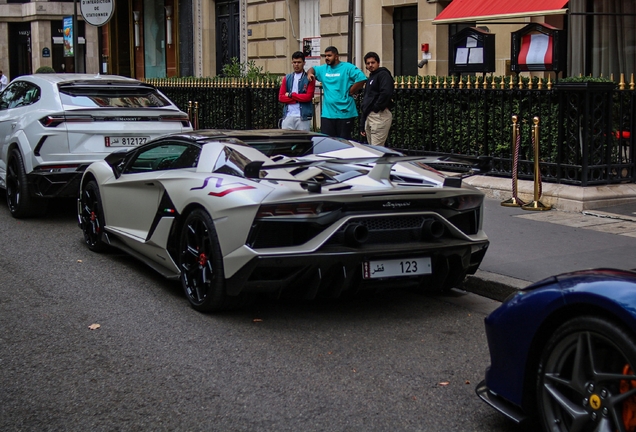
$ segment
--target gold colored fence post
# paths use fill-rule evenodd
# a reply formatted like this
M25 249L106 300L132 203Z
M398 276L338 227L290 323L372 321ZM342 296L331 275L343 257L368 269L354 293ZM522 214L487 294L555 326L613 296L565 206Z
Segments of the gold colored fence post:
M512 178L512 197L500 203L502 206L515 207L523 206L525 203L518 198L518 192L517 188L518 184L518 162L520 146L520 135L519 131L520 127L518 123L518 117L515 115L512 116L512 141L513 155Z
M539 164L539 117L534 117L533 120L532 142L534 150L534 200L530 203L526 204L521 207L523 210L540 211L550 210L551 206L542 204L539 200L542 193L541 174Z
M193 127L194 129L194 123L192 115L192 109L193 105L192 101L188 101L188 106L187 113L190 123Z

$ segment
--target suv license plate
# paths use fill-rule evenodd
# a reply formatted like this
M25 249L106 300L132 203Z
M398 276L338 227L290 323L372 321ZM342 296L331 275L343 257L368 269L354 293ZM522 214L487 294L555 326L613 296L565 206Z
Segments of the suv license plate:
M144 144L148 141L149 137L145 136L141 137L131 136L105 136L105 147L119 147L138 146Z
M363 262L363 279L369 279L402 276L412 276L423 275L432 273L431 262L431 257L422 257L418 258L392 259L368 261Z

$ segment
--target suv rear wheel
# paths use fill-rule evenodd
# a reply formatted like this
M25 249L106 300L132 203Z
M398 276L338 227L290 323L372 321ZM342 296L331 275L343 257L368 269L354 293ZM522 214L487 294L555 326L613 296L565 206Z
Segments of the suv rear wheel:
M32 217L44 211L44 201L31 196L28 187L26 172L24 167L23 158L19 150L14 148L9 154L6 177L6 193L7 203L12 216L17 219Z

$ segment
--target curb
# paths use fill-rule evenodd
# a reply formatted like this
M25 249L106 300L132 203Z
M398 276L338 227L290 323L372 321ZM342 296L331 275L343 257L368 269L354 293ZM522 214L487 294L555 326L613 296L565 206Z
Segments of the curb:
M501 301L505 300L508 296L524 288L532 283L532 282L485 271L477 270L476 274L467 276L460 288L466 291L489 298L494 300Z

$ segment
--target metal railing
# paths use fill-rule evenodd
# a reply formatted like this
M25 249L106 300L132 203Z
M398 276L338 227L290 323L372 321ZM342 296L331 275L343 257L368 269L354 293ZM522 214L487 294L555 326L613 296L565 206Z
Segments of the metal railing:
M533 117L540 117L542 133L539 167L543 181L584 186L636 181L634 128L636 111L636 92L633 74L628 84L622 75L618 86L612 83L569 83L526 77L464 77L460 80L454 77L396 77L392 128L386 145L407 154L424 154L489 156L493 158L493 176L512 177L513 148L510 144L510 117L516 114L520 127L520 141L518 179L532 180L534 168L532 141ZM278 127L283 105L278 102L279 81L268 79L249 81L245 79L209 78L186 80L149 80L186 112L190 102L198 102L198 124L200 128L254 129ZM353 139L363 141L355 124ZM356 98L358 105L362 99L359 94Z
M278 101L278 93L280 82L273 79L250 80L243 78L220 78L165 79L150 79L145 81L156 87L172 100L182 111L187 112L189 103L198 102L198 126L203 129L254 129L277 128L282 114L282 106Z

